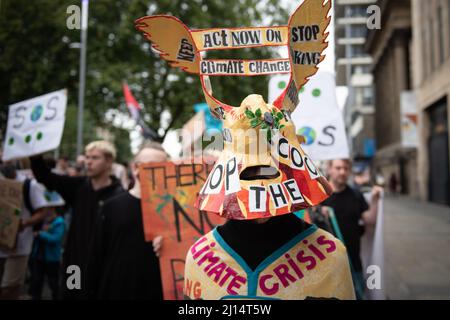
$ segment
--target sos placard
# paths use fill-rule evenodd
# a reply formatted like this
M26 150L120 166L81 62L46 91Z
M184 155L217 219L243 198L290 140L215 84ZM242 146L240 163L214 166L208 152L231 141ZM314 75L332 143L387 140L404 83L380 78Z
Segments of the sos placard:
M3 152L3 161L31 156L56 149L60 143L64 126L67 101L67 90L63 89L27 100L13 104L9 106L7 129L5 137Z

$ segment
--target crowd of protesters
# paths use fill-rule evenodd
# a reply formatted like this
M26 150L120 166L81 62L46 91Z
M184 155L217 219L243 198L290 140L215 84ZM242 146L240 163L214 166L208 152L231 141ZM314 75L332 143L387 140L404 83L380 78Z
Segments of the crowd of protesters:
M75 162L71 163L67 157L62 157L57 160L39 155L23 161L13 161L1 163L1 178L23 182L23 205L20 216L21 220L16 244L13 250L0 249L0 276L1 284L0 299L41 299L46 282L53 299L120 298L137 299L162 299L162 293L158 260L156 256L163 240L160 236L151 243L145 242L140 207L140 191L138 177L138 162L163 161L167 159L167 155L159 144L149 142L136 156L136 161L132 161L129 167L115 162L116 151L113 145L106 141L95 141L86 146L84 155L78 156ZM69 273L66 272L70 266L76 266L80 272L80 286L75 290L70 290L66 284ZM130 283L127 273L136 279ZM106 283L113 287L106 287Z
M158 256L163 240L160 236L149 242L145 242L140 201L139 163L167 161L169 156L158 143L147 143L137 154L128 166L116 163L116 150L110 142L96 141L86 145L85 153L72 162L65 156L57 160L39 155L23 161L1 163L1 178L23 182L23 203L19 233L14 250L0 250L0 275L1 285L0 298L5 299L41 299L46 282L53 299L79 300L88 299L163 299ZM333 208L344 238L352 268L356 276L355 285L362 282L363 272L360 257L360 239L364 231L364 225L375 223L381 189L372 187L372 200L367 204L356 182L354 188L349 185L352 164L349 160L329 161L327 174L335 193L321 205ZM66 285L71 273L66 272L72 265L80 269L80 284L77 290L72 290ZM322 214L327 215L326 209Z

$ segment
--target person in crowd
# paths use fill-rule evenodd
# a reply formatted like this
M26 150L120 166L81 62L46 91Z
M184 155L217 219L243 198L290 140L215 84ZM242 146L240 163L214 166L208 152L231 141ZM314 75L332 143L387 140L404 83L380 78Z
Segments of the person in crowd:
M66 156L62 156L57 160L55 170L54 168L54 173L56 173L62 175L67 175L68 173L68 169L70 164L69 162L69 158Z
M335 213L338 224L343 236L345 245L349 256L354 277L355 286L359 286L363 285L363 273L360 255L360 239L364 232L364 225L372 225L376 223L378 207L378 202L383 188L376 186L372 188L372 195L370 204L369 206L361 192L349 186L348 183L351 171L351 161L348 159L329 160L328 172L329 179L334 191L332 195L322 203L322 206L327 206L333 208ZM356 288L359 293L364 292L364 288Z
M395 172L394 172L390 175L389 182L389 188L391 195L396 196L398 192L398 181L397 176Z
M29 257L31 253L33 240L33 227L43 221L48 203L44 196L45 188L34 179L27 178L16 170L16 165L12 162L5 162L1 168L1 172L4 178L18 181L23 183L23 204L20 213L20 222L19 231L15 248L11 250L0 250L0 271L1 288L0 295L1 299L15 300L21 298L25 281Z
M59 279L63 237L65 232L65 222L63 217L59 214L57 209L65 204L60 195L53 191L52 192L46 191L45 195L49 203L52 207L48 208L44 224L41 230L34 232L35 240L34 240L30 266L31 272L31 278L29 291L33 300L41 300L42 292L44 284L46 278L49 287L51 291L52 299L55 300L59 299Z
M95 232L95 240L89 266L90 286L91 290L90 297L94 299L162 299L161 277L157 255L161 247L162 239L159 235L151 242L145 241L141 207L141 190L139 178L139 163L160 162L167 160L167 154L155 143L152 147L144 147L136 156L133 163L134 186L127 193L123 193L107 201L100 212L100 219Z
M86 159L86 170L87 176L79 177L62 176L52 173L43 160L42 156L35 156L30 159L33 172L37 180L45 185L47 189L57 191L72 208L72 217L63 258L63 273L66 278L72 274L66 272L68 266L77 266L80 273L81 286L68 287L66 279L63 279L62 288L63 299L86 299L88 290L86 285L88 276L87 263L95 223L100 208L106 200L124 192L119 180L111 175L111 168L116 156L116 151L113 145L106 141L95 141L88 144L85 149Z
M216 214L228 220L202 237L187 251L184 280L184 294L186 299L255 299L262 298L295 300L302 299L354 299L355 295L346 250L342 242L329 233L297 217L295 212L318 205L332 193L331 187L312 162L302 151L292 121L280 117L284 135L270 141L279 148L268 148L267 157L257 157L250 149L242 148L240 144L227 143L198 196L196 207L208 214ZM240 107L225 116L224 126L230 133L230 141L240 141L243 132L234 128L251 129L253 124L240 115L258 110L270 122L274 107L265 103L261 95L250 95L243 100ZM298 151L297 166L277 162L273 159L289 158L287 150ZM248 145L258 145L267 139L266 135L258 133L246 136ZM219 169L232 171L239 170L234 178L217 178ZM226 189L235 184L236 193L226 194ZM239 165L233 163L231 155L239 158ZM254 190L258 190L259 195L248 197ZM282 183L286 186L286 195L281 188ZM280 188L275 193L273 187L278 184ZM287 146L283 151L281 144Z
M119 163L114 163L112 167L112 173L115 177L121 181L122 187L126 190L128 190L129 184L129 182L126 167Z
M71 177L75 177L79 176L78 173L77 169L76 167L71 165L67 169L67 175Z
M354 168L353 169L353 187L362 193L369 192L370 192L371 188L372 188L369 168L368 168L364 166L358 166Z
M86 159L85 155L78 155L76 159L76 163L77 171L79 172L79 176L87 175L86 174L86 169L85 164L86 166Z

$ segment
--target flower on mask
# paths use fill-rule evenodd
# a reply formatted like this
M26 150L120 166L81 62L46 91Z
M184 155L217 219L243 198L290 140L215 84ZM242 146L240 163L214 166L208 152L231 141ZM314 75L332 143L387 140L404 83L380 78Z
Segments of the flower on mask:
M252 110L246 109L244 113L250 121L251 128L255 128L259 126L264 130L267 130L267 139L270 144L272 134L272 130L279 130L285 127L285 125L280 125L280 120L284 118L282 112L273 109L269 112L265 112L264 115L259 107L255 112L250 111Z

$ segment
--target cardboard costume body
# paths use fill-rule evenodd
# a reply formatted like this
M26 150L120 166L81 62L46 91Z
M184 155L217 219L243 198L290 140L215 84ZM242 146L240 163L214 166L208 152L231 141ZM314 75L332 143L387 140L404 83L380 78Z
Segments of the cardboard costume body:
M331 1L305 0L290 18L287 26L191 30L175 17L167 16L155 16L139 18L135 25L152 43L153 48L174 67L199 75L206 101L213 115L223 121L224 149L200 192L196 205L201 210L233 220L241 220L252 225L252 219L271 219L319 204L332 193L332 188L301 147L289 114L298 106L298 91L317 70L317 66L324 58L323 52L327 46L325 31L331 18L327 16L331 6ZM308 297L350 299L354 298L352 281L345 249L341 243L329 234L312 226L298 232L273 252L264 252L259 266L253 272L242 257L238 256L215 229L193 245L188 253L185 266L185 295L192 299L254 298L303 299ZM208 76L249 76L286 73L291 75L285 89L271 104L266 103L261 95L251 94L244 99L239 107L229 105L215 98ZM255 60L207 60L201 53L209 50L236 49L263 46L287 46L289 54L289 59ZM238 240L240 235L236 233L228 236Z
M253 270L247 264L227 243L215 229L197 241L190 249L187 255L185 273L185 284L184 289L186 298L215 300L220 299L284 299L295 300L311 298L323 298L354 299L354 293L346 250L341 242L328 233L312 225L270 255Z

